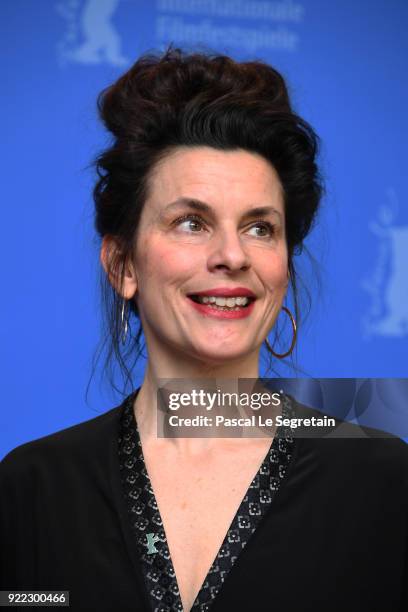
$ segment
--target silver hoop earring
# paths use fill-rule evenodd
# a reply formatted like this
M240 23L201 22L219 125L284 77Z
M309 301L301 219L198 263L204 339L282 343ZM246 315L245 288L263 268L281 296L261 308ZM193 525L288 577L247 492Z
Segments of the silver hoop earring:
M128 302L124 299L123 298L121 313L121 331L120 333L121 337L121 341L123 345L127 342L126 341L128 330L128 312L125 316L125 304Z
M286 312L290 319L291 320L293 336L292 337L292 341L290 347L288 351L280 354L275 352L272 348L267 337L265 340L265 343L269 351L276 357L280 359L284 358L291 354L295 345L297 337L297 328L295 320L292 314L288 308L282 305L282 310Z

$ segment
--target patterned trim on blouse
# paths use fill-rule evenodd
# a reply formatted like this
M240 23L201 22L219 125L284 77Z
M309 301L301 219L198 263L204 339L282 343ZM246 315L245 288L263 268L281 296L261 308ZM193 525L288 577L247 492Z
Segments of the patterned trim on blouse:
M149 597L152 611L157 612L183 612L179 589L161 518L143 456L141 443L133 410L133 405L137 390L124 400L120 423L119 440L119 461L123 491ZM277 430L263 462L248 489L226 534L225 538L192 606L191 612L209 612L213 602L233 565L268 510L285 476L293 451L293 432L282 424ZM289 417L294 413L289 396L282 396L282 416Z

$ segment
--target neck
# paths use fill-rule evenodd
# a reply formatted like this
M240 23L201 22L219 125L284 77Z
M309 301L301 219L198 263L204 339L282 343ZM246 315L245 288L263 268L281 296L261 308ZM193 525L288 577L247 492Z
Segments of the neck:
M259 350L237 360L226 363L208 363L183 356L173 353L169 359L164 354L155 354L153 358L149 353L144 379L134 405L134 410L140 436L144 444L157 440L157 431L161 425L159 421L164 415L157 407L158 390L163 388L164 384L174 379L182 379L186 381L186 391L190 381L199 380L204 387L207 381L209 385L222 387L223 391L233 392L238 390L238 378L259 379ZM162 439L164 443L169 443L180 450L193 453L219 446L227 446L245 444L245 439L233 439L219 438L215 436L207 438L184 438L178 437Z

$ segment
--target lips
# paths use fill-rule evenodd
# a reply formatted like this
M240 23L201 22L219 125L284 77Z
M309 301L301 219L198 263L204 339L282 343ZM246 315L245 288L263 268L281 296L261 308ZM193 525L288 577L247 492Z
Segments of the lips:
M214 317L218 319L239 319L248 317L253 309L256 298L255 294L247 288L241 287L230 288L226 287L217 287L217 288L205 290L195 293L188 294L187 297L191 305L201 314L208 317ZM206 299L204 304L202 299L207 297L220 299L223 303L228 302L228 298L245 298L246 304L239 303L234 306L228 303L228 307L219 306L213 302L209 303ZM220 298L226 298L222 300Z
M216 287L218 288L208 289L188 294L188 297L200 296L229 297L239 297L239 296L251 298L256 299L256 295L250 290L244 287L233 287L235 288L227 287Z

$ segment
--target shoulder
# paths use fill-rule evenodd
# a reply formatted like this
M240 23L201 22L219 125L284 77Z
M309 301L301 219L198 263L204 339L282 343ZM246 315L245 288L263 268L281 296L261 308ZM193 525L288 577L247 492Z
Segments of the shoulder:
M387 483L387 486L394 486L403 491L408 501L408 444L398 437L387 432L338 419L334 419L334 425L323 426L317 428L301 427L294 431L295 438L299 438L298 442L304 453L314 456L322 471L333 475L337 474L344 477L367 483L371 480L373 484ZM296 418L306 419L332 417L295 401L291 398Z
M121 404L104 413L81 423L29 442L22 444L11 451L0 461L0 484L11 480L15 481L21 477L28 479L32 478L46 469L49 470L75 463L82 464L92 457L96 458L101 457L112 444L116 442L115 434L122 405Z

